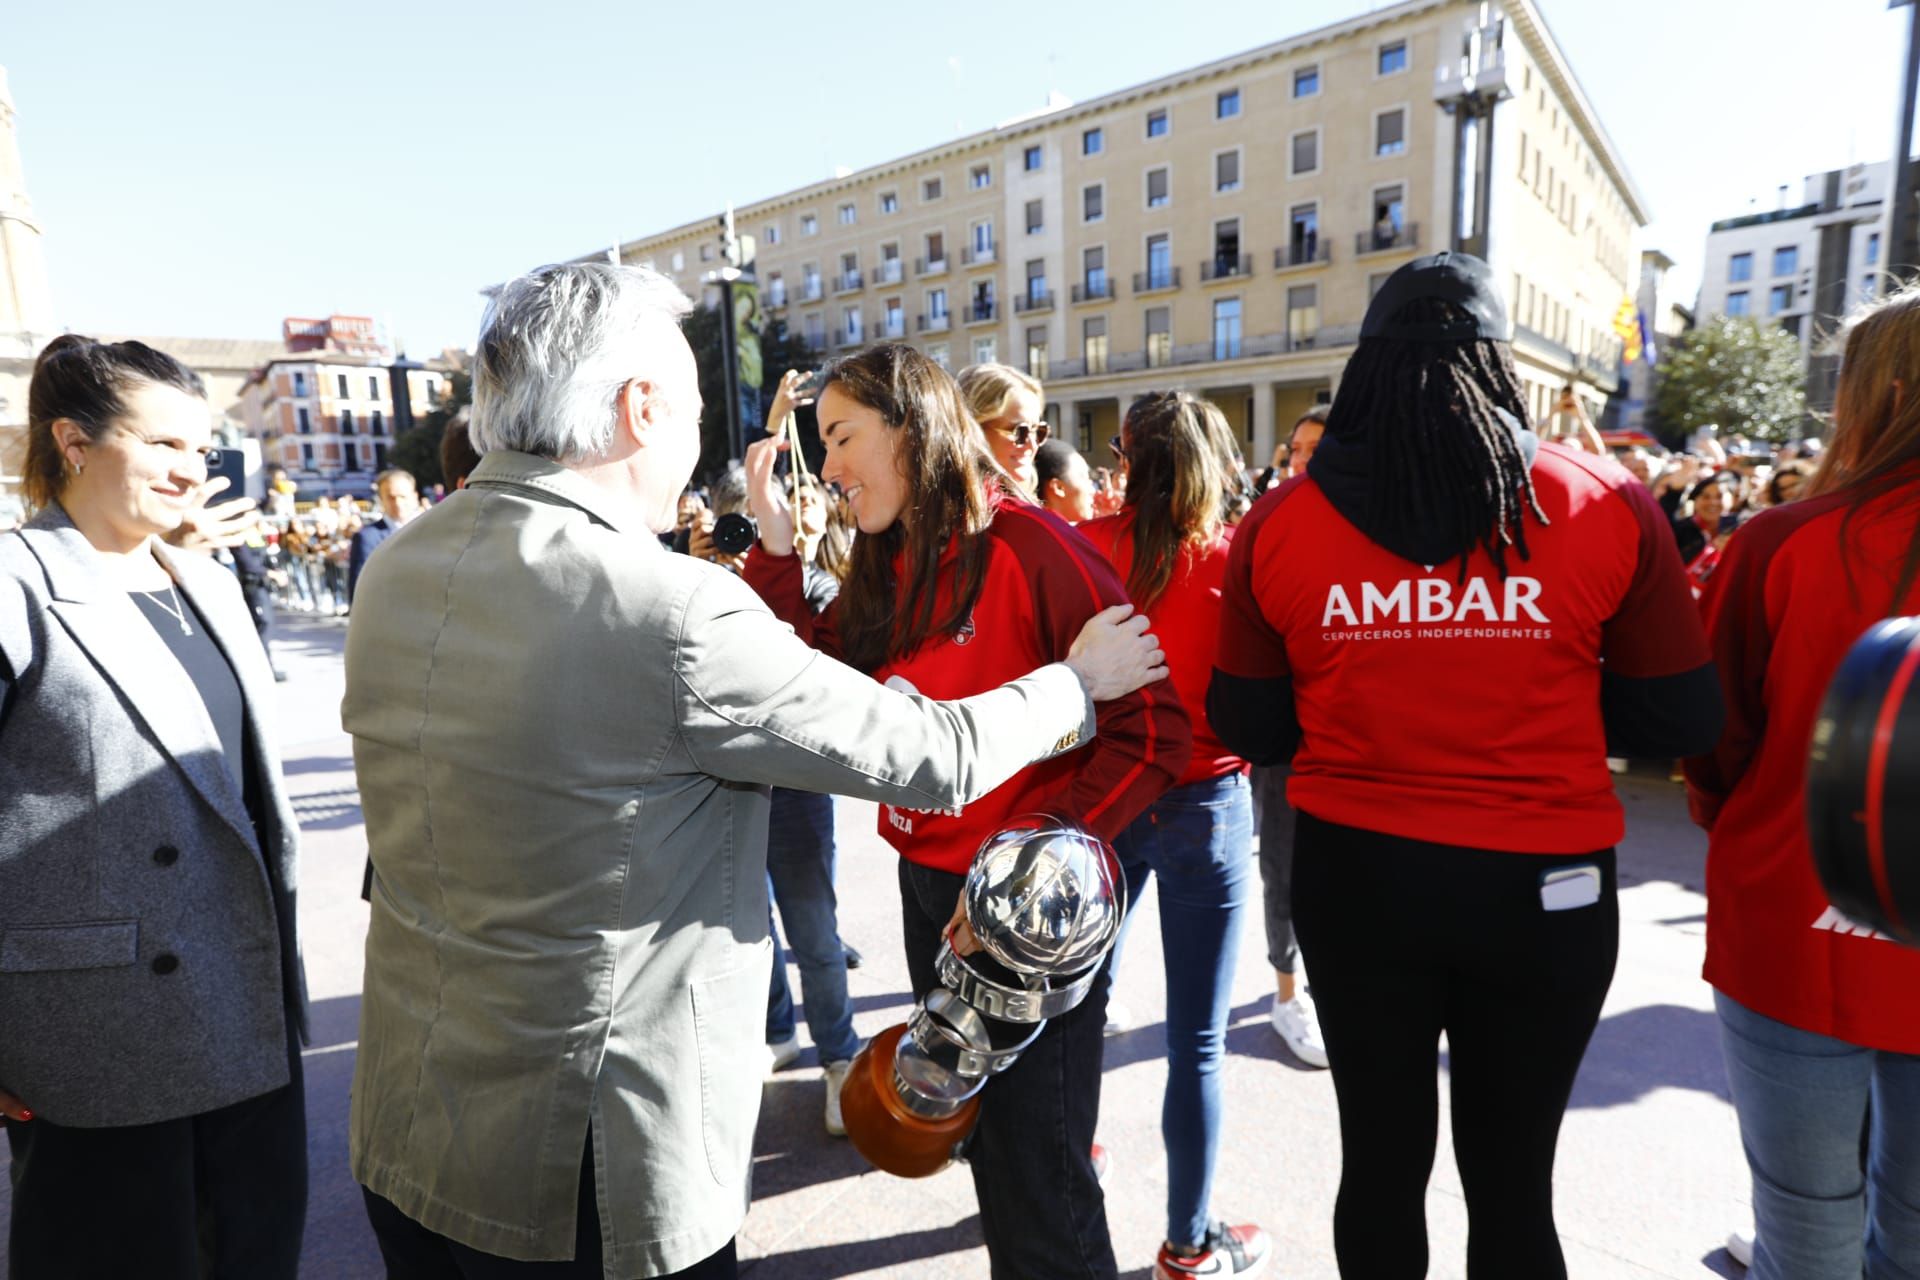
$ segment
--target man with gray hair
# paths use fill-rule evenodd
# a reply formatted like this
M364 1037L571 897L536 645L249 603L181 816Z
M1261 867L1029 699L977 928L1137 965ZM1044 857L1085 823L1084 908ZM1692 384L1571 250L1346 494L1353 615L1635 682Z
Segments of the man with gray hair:
M729 573L660 547L700 450L696 366L677 325L688 301L651 270L569 263L512 280L496 297L478 347L471 438L483 457L467 486L398 531L362 577L349 631L343 720L352 737L374 869L350 1156L391 1276L731 1276L735 1235L748 1207L750 1154L765 1058L761 1042L769 975L765 857L769 785L860 796L918 810L970 804L1030 762L1080 745L1095 732L1092 706L1164 675L1158 646L1123 606L1091 621L1067 659L982 696L942 703L886 689L806 646Z

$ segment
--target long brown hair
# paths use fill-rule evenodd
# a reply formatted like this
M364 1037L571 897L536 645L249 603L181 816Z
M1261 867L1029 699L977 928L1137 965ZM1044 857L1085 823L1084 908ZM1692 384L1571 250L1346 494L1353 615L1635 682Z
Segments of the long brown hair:
M912 514L879 533L855 538L851 564L838 605L838 630L847 662L867 672L912 653L931 636L957 630L970 617L983 585L988 548L980 537L992 519L991 485L997 469L965 407L953 378L936 363L904 343L880 343L829 364L823 373L822 391L832 386L859 404L878 412L889 430L900 432L899 455L904 464ZM937 593L943 553L957 537L958 551L950 605L939 614ZM901 577L896 579L895 560L901 561Z
M1866 504L1912 480L1908 466L1920 459L1920 285L1908 285L1860 308L1849 317L1843 329L1844 347L1836 396L1832 437L1817 471L1801 490L1804 498L1846 492L1849 510L1841 521L1842 562L1850 592L1859 600L1851 559L1844 552L1851 521ZM1906 556L1889 608L1896 612L1920 573L1920 537L1916 537Z
M1228 466L1221 453L1231 434L1219 408L1184 391L1153 392L1133 404L1125 417L1124 432L1128 472L1126 508L1133 512L1133 557L1128 583L1129 595L1137 606L1146 610L1165 591L1186 553L1203 549L1219 537L1223 521L1222 509L1228 488Z

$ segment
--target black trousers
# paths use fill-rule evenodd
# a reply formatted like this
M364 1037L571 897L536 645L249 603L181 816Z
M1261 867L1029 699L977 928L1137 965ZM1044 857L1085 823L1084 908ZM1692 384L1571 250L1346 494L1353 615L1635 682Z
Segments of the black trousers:
M1567 1275L1552 1215L1552 1173L1559 1126L1612 975L1619 943L1614 851L1569 856L1517 854L1427 843L1326 823L1302 812L1298 817L1293 885L1295 924L1314 990L1339 1105L1344 1165L1335 1213L1335 1243L1342 1276L1352 1280L1416 1280L1429 1270L1423 1200L1435 1153L1438 1117L1436 1074L1439 1036L1447 1035L1455 1152L1469 1215L1467 1273L1471 1280L1562 1280ZM1549 911L1541 897L1545 875L1589 864L1600 872L1598 901Z
M451 1240L415 1222L386 1199L362 1187L367 1212L391 1280L603 1280L603 1248L590 1134L583 1159L577 1208L574 1258L566 1261L520 1261L488 1254ZM705 1260L660 1280L731 1280L736 1274L736 1243L732 1241Z
M1098 1118L1108 977L1105 967L1081 1006L1051 1021L1011 1067L984 1086L979 1119L965 1152L977 1194L993 1280L1113 1280L1117 1272L1101 1187L1094 1173L1090 1153ZM939 985L935 964L942 933L958 901L964 877L902 861L899 866L907 963L916 1000Z
M297 1045L289 1045L292 1078L286 1087L212 1111L146 1125L99 1128L69 1128L43 1118L5 1124L11 1155L12 1196L8 1256L13 1280L295 1280L306 1214L308 1179L304 1085Z

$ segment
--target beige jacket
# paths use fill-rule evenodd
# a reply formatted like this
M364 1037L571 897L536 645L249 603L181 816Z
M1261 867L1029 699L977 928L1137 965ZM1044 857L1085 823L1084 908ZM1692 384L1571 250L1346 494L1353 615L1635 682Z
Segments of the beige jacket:
M769 785L861 796L913 809L948 808L975 800L1027 764L1093 736L1092 708L1075 673L1058 664L983 696L943 704L889 690L808 648L729 573L665 549L568 470L528 455L492 452L461 491L393 535L363 574L348 636L344 724L352 736L375 878L350 1135L354 1176L428 1228L488 1253L528 1260L569 1258L582 1150L592 1126L607 1276L648 1276L680 1270L712 1254L737 1232L748 1205L750 1153L764 1067L763 1033L769 958L764 865Z

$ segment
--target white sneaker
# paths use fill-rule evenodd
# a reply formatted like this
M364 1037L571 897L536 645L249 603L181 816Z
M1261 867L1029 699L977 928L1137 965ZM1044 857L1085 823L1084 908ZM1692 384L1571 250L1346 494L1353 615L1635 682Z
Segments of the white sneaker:
M1109 1037L1123 1033L1131 1028L1133 1021L1130 1009L1122 1003L1110 1000L1106 1008L1103 1035Z
M844 1137L846 1133L841 1106L841 1094L852 1064L850 1060L827 1063L823 1071L826 1088L824 1114L825 1131L831 1136Z
M1328 1066L1328 1058L1312 997L1302 989L1291 1001L1281 1002L1275 997L1269 1015L1270 1023L1296 1058L1311 1067L1324 1068Z
M800 1056L801 1050L796 1032L783 1041L767 1043L768 1063L768 1075L777 1072L793 1062Z
M1751 1268L1754 1244L1754 1234L1750 1231L1733 1231L1727 1238L1726 1249L1731 1258L1745 1268Z
M1615 757L1607 757L1607 764L1611 773L1618 775L1625 775L1629 770L1629 763L1627 759Z

